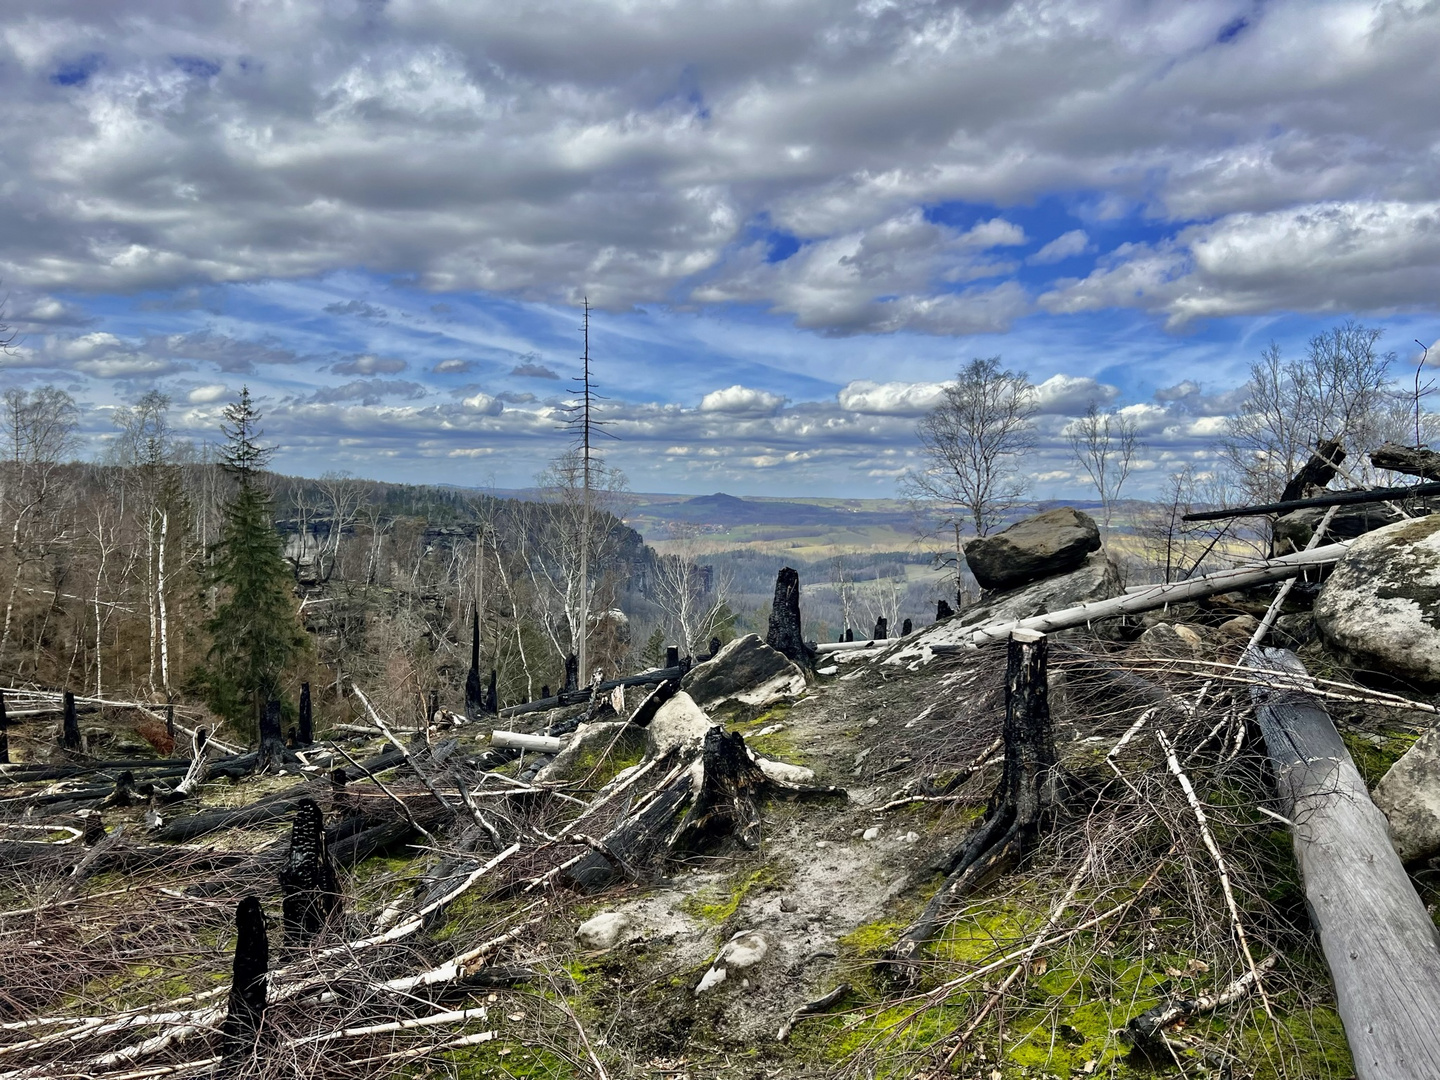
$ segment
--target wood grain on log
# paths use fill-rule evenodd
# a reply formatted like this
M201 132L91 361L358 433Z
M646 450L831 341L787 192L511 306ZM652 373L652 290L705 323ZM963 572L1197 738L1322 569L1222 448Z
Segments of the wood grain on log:
M1371 462L1376 468L1420 477L1432 481L1440 481L1440 453L1423 447L1409 447L1394 443L1386 443L1369 454Z

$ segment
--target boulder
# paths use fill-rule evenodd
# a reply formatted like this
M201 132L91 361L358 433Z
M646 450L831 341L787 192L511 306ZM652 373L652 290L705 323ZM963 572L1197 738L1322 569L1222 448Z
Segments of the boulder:
M1356 539L1334 568L1315 601L1315 624L1327 643L1353 665L1424 685L1440 685L1440 514L1393 524Z
M980 586L986 590L1003 591L1074 570L1102 545L1098 527L1089 515L1069 507L1062 507L1023 520L996 534L967 541L964 551L966 561Z
M691 696L683 691L679 691L659 708L645 730L650 741L653 756L657 756L673 748L688 748L701 746L706 734L716 724L695 702Z
M594 916L579 927L576 934L577 940L582 947L592 951L607 951L620 943L632 926L632 919L624 912L604 912Z
M1138 654L1157 659L1193 659L1200 654L1201 638L1191 627L1182 627L1159 621L1145 630L1140 636L1133 647Z
M1327 528L1323 543L1352 539L1403 520L1397 511L1382 503L1340 506ZM1328 511L1328 507L1313 507L1294 511L1278 518L1273 526L1273 550L1277 556L1304 549L1312 537L1316 527Z
M1421 737L1390 769L1375 787L1371 797L1388 819L1394 847L1403 861L1410 862L1426 858L1440 852L1440 729L1432 728Z
M1022 588L986 598L985 602L965 610L944 625L948 627L962 628L992 621L1017 620L1119 595L1124 591L1119 568L1105 552L1095 552L1069 573L1039 581Z
M736 639L723 647L715 657L691 669L682 680L682 687L702 708L709 709L730 700L753 706L764 707L783 698L796 696L804 692L806 686L805 673L795 662L765 643L754 633Z

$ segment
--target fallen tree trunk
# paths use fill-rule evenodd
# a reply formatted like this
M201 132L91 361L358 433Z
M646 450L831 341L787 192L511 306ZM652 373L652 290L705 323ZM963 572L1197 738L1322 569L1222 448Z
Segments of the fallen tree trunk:
M1225 520L1237 517L1287 513L1300 509L1378 502L1423 496L1440 495L1440 483L1431 482L1408 486L1369 489L1360 491L1340 492L1325 495L1236 508L1197 512L1183 515L1182 520L1188 522Z
M1440 453L1421 447L1409 447L1394 443L1387 443L1370 453L1371 462L1377 468L1416 476L1432 481L1440 481Z
M1157 584L1144 590L1018 620L1010 620L957 629L955 635L961 640L928 645L932 652L940 655L956 652L1006 638L1016 629L1031 629L1047 634L1084 625L1095 620L1143 612L1228 591L1250 588L1295 576L1306 569L1334 563L1348 550L1349 542L1338 542L1333 544L1229 569L1179 582ZM822 643L818 647L821 652L832 652L875 644L867 643ZM922 636L918 644L926 644Z
M1390 842L1386 820L1370 799L1366 787L1320 699L1312 694L1306 670L1294 654L1282 649L1253 649L1246 655L1249 667L1294 673L1292 678L1268 676L1270 684L1251 691L1285 814L1293 823L1293 841L1311 916L1334 981L1337 1005L1359 1080L1415 1080L1440 1076L1440 951L1435 928Z
M591 700L592 692L590 688L564 691L558 695L546 697L527 703L501 709L498 714L501 719L571 705L582 704ZM594 689L597 694L621 687L658 684L668 680L681 678L687 670L682 665L632 675L599 683Z

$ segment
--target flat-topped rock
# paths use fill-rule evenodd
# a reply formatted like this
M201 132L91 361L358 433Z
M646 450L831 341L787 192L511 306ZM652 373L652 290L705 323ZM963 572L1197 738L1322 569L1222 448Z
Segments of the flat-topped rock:
M715 657L693 668L684 677L681 686L701 707L708 709L731 699L752 706L763 707L783 698L798 696L806 689L805 673L795 662L765 643L756 634L748 634L725 645Z
M1090 553L1100 548L1101 542L1098 526L1089 515L1070 507L1062 507L1023 520L996 534L967 541L964 549L965 559L980 586L990 591L1004 591L1075 570L1083 564Z

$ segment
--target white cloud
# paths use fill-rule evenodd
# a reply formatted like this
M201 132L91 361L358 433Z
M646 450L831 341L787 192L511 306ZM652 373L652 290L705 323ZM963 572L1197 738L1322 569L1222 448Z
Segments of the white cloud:
M867 381L853 381L840 390L838 396L840 407L848 411L884 415L917 416L925 414L942 400L944 383L878 383Z
M210 384L198 387L189 391L186 396L186 400L191 404L209 404L227 398L230 394L228 386L224 384Z
M772 393L735 384L727 388L710 392L702 398L699 408L702 413L721 413L743 415L772 415L780 410L785 403L784 397Z
M1044 265L1054 263L1089 252L1094 247L1087 232L1082 229L1076 229L1067 232L1046 244L1026 260L1031 265Z
M1073 416L1082 413L1092 401L1102 406L1114 400L1119 393L1116 387L1104 384L1093 378L1055 373L1035 386L1035 402L1039 413L1049 415L1064 415Z
M335 363L331 370L338 374L359 375L395 374L406 369L408 363L400 358L378 356L370 354L363 354Z
M484 392L480 392L463 399L463 403L466 408L482 415L491 416L499 416L504 410L504 404L497 398Z

